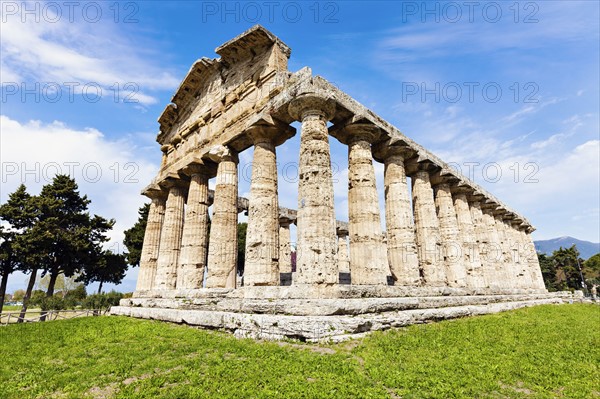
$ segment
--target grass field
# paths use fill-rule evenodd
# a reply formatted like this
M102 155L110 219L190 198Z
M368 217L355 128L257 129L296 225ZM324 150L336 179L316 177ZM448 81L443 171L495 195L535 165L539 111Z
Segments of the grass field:
M361 340L334 345L319 345L238 340L227 334L158 322L108 316L0 327L0 398L237 398L549 398L600 398L600 305L577 305L541 306L504 313L450 321L373 334Z

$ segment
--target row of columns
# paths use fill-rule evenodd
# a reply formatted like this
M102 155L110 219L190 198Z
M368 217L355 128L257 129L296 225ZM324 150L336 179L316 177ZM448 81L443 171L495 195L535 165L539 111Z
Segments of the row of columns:
M349 220L348 231L336 231L328 123L334 116L336 104L317 96L306 95L295 98L289 105L289 114L301 123L297 223L297 251L295 285L333 285L339 283L339 273L350 273L354 285L386 285L390 276L398 286L441 286L483 288L544 288L532 241L519 220L511 220L505 211L453 182L440 177L431 164L412 162L412 150L401 146L388 146L376 149L378 157L384 160L385 210L387 232L383 233L373 162L373 145L379 140L379 128L358 119L340 129L335 136L348 147L348 184ZM207 264L206 288L235 288L237 256L237 155L226 147L219 146L209 152L208 158L217 164L216 182L210 240L208 236L208 172L201 160L181 171L189 177L186 207L184 182L176 177L164 181L160 189L145 192L152 199L145 235L137 290L157 289L161 290L201 288ZM268 124L254 126L246 132L255 145L250 191L244 285L253 286L279 285L280 273L291 273L291 254L288 219L280 219L277 190L276 147L291 127ZM411 177L412 187L409 191L407 175Z

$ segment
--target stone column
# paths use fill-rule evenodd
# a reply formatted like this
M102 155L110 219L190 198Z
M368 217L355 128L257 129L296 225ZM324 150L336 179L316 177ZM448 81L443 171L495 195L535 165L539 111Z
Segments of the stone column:
M494 213L495 225L498 236L501 249L501 256L499 262L500 269L498 269L501 279L501 287L511 289L519 288L516 279L516 274L514 264L512 261L512 256L510 248L510 239L506 230L506 226L504 219L505 214L504 211L499 211Z
M184 223L180 258L179 259L179 270L177 276L177 289L193 289L202 288L207 257L209 216L208 211L209 206L208 199L208 176L203 165L195 164L191 164L183 171L190 176L190 186L189 190Z
M396 285L407 286L416 286L420 284L419 263L415 238L415 230L412 209L405 168L405 158L408 154L407 149L400 147L388 147L384 159L385 212L386 217L387 251L390 270Z
M313 95L304 95L293 99L289 106L289 111L293 118L302 122L300 145L297 224L297 269L294 284L330 285L338 283L339 277L336 259L337 246L336 227L334 208L334 198L327 121L334 116L335 104Z
M517 277L519 288L530 289L532 286L531 274L529 273L528 256L525 250L526 249L523 243L523 237L521 233L520 228L522 221L518 220L511 221L512 227L510 234L513 242L512 244L513 256L518 260L517 265Z
M537 256L537 252L532 238L528 231L522 230L521 229L521 233L528 257L528 261L529 271L531 277L531 281L532 285L531 288L539 290L546 290L542 275L541 270Z
M248 223L246 239L246 251L244 273L244 286L268 286L279 285L279 213L277 183L276 149L273 140L279 130L273 126L253 126L247 132L254 142L254 149L248 215Z
M501 271L502 267L502 253L501 246L492 209L487 206L482 210L483 216L483 221L486 227L486 232L488 241L486 254L489 267L489 275L488 282L490 283L490 287L498 288L502 288L505 282Z
M451 287L466 287L466 271L463 263L462 254L462 248L457 217L449 184L447 183L440 183L435 188L435 201L440 229L440 235L442 246L442 251L447 283Z
M160 290L171 290L176 288L178 263L181 245L182 231L184 215L185 191L182 186L183 182L179 180L167 180L164 184L168 189L164 221L161 232L161 239L154 288Z
M390 273L387 257L387 252L383 240L379 202L372 158L371 144L378 135L378 128L372 125L360 123L354 123L344 127L344 140L348 146L348 179L349 237L351 280L353 285L387 285L387 277Z
M209 158L218 163L215 192L213 203L213 216L211 224L208 254L208 274L206 284L206 288L236 288L237 252L237 221L238 211L237 207L238 189L237 165L238 161L237 156L225 146L217 146L208 153Z
M460 238L462 243L463 261L466 268L466 283L469 288L481 288L486 286L483 274L483 270L480 257L475 230L466 193L456 193L454 197L454 202L460 234Z
M350 265L350 261L348 251L348 231L344 230L338 230L338 242L337 257L338 269L340 273L351 273Z
M151 199L141 255L139 272L136 287L136 291L151 290L153 287L156 274L160 243L161 233L165 212L166 193L158 189L154 190L148 190L143 193Z
M279 218L279 269L280 273L292 273L291 252L291 242L290 227L291 221L286 218Z
M487 226L483 218L483 214L481 208L481 201L475 198L469 201L472 219L474 226L475 235L477 246L476 250L479 252L482 268L482 276L484 283L484 287L490 287L490 284L493 283L493 265L489 262L488 255L488 248L489 238L487 232Z
M412 177L412 192L414 212L414 219L416 230L416 241L417 245L421 271L424 285L429 286L446 286L446 279L444 265L441 256L441 245L439 227L439 223L436 211L433 192L430 182L430 177L428 172L424 170L418 170Z

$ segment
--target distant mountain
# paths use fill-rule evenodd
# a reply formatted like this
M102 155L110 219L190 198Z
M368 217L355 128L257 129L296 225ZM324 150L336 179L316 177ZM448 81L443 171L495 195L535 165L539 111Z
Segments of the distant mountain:
M534 241L535 247L537 251L549 255L551 255L553 251L557 250L561 247L566 248L576 245L582 259L586 259L600 252L600 243L591 243L593 242L579 240L572 237L566 236L547 240Z

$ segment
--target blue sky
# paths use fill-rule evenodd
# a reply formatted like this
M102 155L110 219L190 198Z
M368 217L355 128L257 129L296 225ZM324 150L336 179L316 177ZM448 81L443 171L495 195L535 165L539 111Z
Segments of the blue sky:
M122 251L122 231L132 225L145 198L138 193L157 172L161 154L155 139L158 128L156 120L194 61L202 56L215 58L214 48L259 22L293 48L289 68L292 72L307 66L399 128L402 132L453 165L527 217L537 228L534 240L568 235L596 242L600 241L599 3L595 1L363 2L358 1L320 2L197 2L193 1L27 2L2 1L0 80L2 84L0 127L2 175L0 202L22 182L35 194L58 171L74 175L82 191L92 199L91 211L118 221L109 247ZM331 145L335 176L336 212L339 219L347 220L347 149L332 138ZM296 208L296 183L293 177L280 177L280 202L284 206ZM277 149L281 167L297 162L299 140L297 136ZM240 194L247 194L252 150L240 155ZM119 290L133 290L137 271L131 270ZM9 281L9 292L24 285L25 275L15 274ZM381 193L383 165L375 165Z

